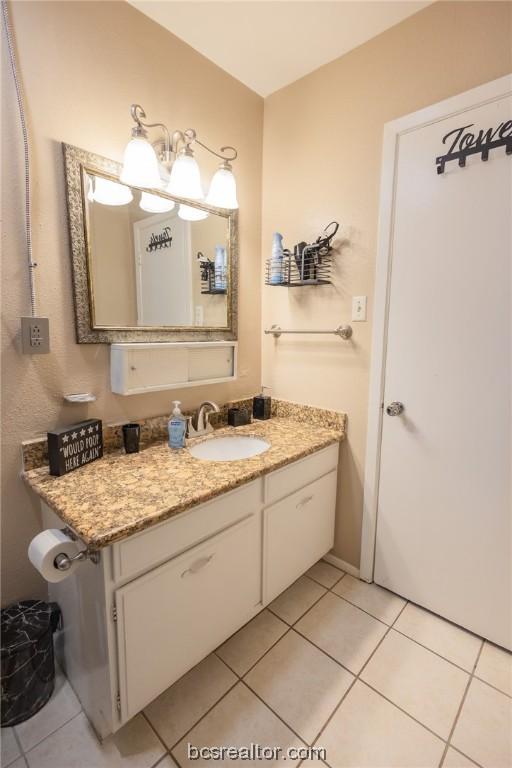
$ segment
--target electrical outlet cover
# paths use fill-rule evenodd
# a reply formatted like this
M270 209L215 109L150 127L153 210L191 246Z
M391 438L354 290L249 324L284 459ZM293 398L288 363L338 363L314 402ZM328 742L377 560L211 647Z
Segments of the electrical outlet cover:
M46 354L50 352L49 333L49 319L45 317L21 317L21 329L22 351L25 354Z

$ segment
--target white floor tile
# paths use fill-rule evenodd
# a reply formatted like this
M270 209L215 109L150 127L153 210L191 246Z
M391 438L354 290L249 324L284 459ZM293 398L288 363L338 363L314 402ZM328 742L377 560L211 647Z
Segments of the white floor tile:
M245 679L247 684L302 738L310 745L354 680L352 675L302 637L292 630L279 641L272 649L249 673Z
M393 623L404 606L406 601L385 589L375 584L369 584L361 580L355 578L347 574L333 589L334 592L366 611L376 618L389 625Z
M178 768L177 764L175 762L170 755L166 755L155 767L156 768Z
M399 617L394 628L468 671L472 672L482 642L480 638L432 613L413 604L409 603Z
M297 624L296 629L352 672L357 674L381 640L387 630L385 625L347 602L331 593L327 593Z
M138 715L130 721L117 733L100 744L85 715L81 713L25 755L30 768L152 768L161 756L165 755L165 748L142 715Z
M81 709L81 705L65 676L59 671L56 676L54 691L50 699L44 707L32 717L19 725L15 726L16 734L25 753L79 713Z
M344 572L333 566L321 560L307 571L306 575L308 576L323 586L329 589L333 587L343 576Z
M15 762L10 764L9 768L27 768L27 764L24 757L20 756ZM2 762L2 768L6 768Z
M357 681L317 741L317 745L325 748L327 752L326 761L333 768L437 768L444 750L444 743L416 722L362 683Z
M2 768L6 768L21 755L21 752L15 737L13 727L7 727L0 730L1 756L1 763Z
M476 764L463 755L459 752L451 747L449 747L446 754L444 761L442 764L442 768L477 768Z
M263 610L259 614L221 646L217 649L216 653L232 669L240 676L244 675L288 629L288 625L269 611Z
M143 711L160 737L169 748L175 745L183 736L236 682L237 678L220 659L212 653L163 693Z
M455 747L486 768L509 768L512 764L512 699L478 680L473 679L468 692L451 741Z
M284 751L290 747L299 747L301 742L242 682L225 696L208 714L178 745L172 752L180 766L209 766L213 762L204 759L192 760L188 758L187 749L188 744L199 748L205 746L222 746L247 747L252 743L267 747L281 747ZM275 765L292 766L297 765L300 760L290 760L264 760L265 768L270 768ZM227 760L215 764L245 767L249 764L247 760Z
M289 624L293 624L326 592L325 588L308 578L303 576L293 584L270 604L270 609L281 619Z
M476 668L475 675L512 697L512 653L496 646L486 641L484 646Z
M467 673L393 630L391 630L363 671L361 677L389 699L443 738L448 738L469 679Z

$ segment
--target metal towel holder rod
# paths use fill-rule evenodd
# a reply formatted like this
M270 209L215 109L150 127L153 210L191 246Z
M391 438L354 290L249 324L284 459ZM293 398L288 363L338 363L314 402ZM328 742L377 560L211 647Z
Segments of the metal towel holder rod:
M352 337L353 331L352 327L349 325L340 325L334 329L283 329L277 325L273 325L269 328L264 330L264 334L270 334L274 336L274 338L279 338L283 334L333 334L344 340L348 340Z

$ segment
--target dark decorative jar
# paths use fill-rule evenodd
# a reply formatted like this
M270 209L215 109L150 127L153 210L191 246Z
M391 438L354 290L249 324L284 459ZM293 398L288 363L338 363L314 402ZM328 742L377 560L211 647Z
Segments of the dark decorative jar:
M60 610L57 604L31 600L14 603L1 611L1 727L12 726L29 719L44 706L53 693L55 674L53 640L53 634L60 622Z

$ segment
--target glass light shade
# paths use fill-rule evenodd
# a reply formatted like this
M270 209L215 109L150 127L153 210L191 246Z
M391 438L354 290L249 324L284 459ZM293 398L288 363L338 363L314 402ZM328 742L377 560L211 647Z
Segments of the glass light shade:
M210 205L217 207L229 209L238 209L236 183L235 178L231 170L221 167L215 173L212 179L207 197L205 202Z
M143 137L135 137L130 140L125 149L123 161L123 168L119 179L126 185L158 189L162 188L162 182L160 176L157 157L153 148L149 142Z
M145 192L141 193L140 208L146 212L157 213L170 212L175 206L174 201Z
M190 155L180 154L176 158L172 166L169 183L166 191L170 194L180 197L196 200L203 199L203 192L201 184L200 173L199 167L194 157Z
M118 206L128 204L134 199L130 189L122 184L97 176L95 179L95 184L93 196L94 201L105 205Z
M209 215L208 211L204 211L194 207L180 204L178 211L178 216L182 219L188 221L198 221L206 219Z

